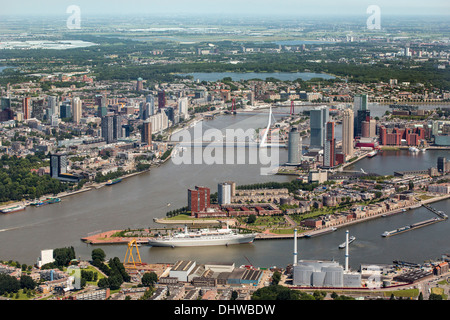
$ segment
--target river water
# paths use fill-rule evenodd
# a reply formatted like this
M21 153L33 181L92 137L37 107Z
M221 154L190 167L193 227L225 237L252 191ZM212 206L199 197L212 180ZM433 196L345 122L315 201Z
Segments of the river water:
M163 165L148 172L126 179L116 185L64 198L60 203L37 208L29 207L24 211L0 216L0 259L17 261L29 264L35 263L41 250L73 246L78 257L89 260L93 248L101 247L109 258L116 256L123 260L127 247L123 245L90 246L79 240L88 234L116 229L156 227L153 218L164 217L166 212L187 205L187 189L199 185L210 187L213 193L217 191L217 183L225 181L234 181L239 185L270 181L289 181L293 177L277 175L261 175L261 164L190 164L176 165L170 160ZM350 267L356 269L363 263L390 263L395 259L417 262L440 257L441 254L449 252L450 230L448 221L436 224L388 238L381 237L382 232L433 217L432 213L422 208L389 217L377 219L347 227L351 234L358 238L350 247ZM174 262L181 259L193 259L199 263L214 262L233 262L238 265L251 263L256 266L264 267L277 266L283 267L292 262L293 240L262 240L249 244L236 246L203 248L156 248L141 246L139 250L143 262ZM443 151L431 151L413 157L406 152L386 152L373 158L361 160L352 168L392 175L395 170L427 169L431 165L435 166L437 157L443 155ZM345 239L345 228L333 233L314 238L298 240L299 259L334 259L344 264L344 251L337 248ZM264 128L267 124L267 113L248 115L239 113L234 116L223 115L202 123L203 130L210 128ZM450 199L432 205L440 210L446 210L450 204ZM287 150L280 149L279 158L281 164L287 160Z

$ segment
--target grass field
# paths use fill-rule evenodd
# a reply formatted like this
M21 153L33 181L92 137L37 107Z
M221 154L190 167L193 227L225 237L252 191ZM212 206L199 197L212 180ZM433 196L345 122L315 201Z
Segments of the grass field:
M396 297L409 298L414 298L419 296L419 290L417 289L404 289L406 290L390 291L384 292L384 296L386 297L390 297L392 294Z

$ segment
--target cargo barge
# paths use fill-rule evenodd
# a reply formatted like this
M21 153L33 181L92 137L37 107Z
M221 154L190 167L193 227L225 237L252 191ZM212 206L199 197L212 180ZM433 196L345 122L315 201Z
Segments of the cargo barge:
M16 206L15 206L7 208L1 210L1 213L6 214L15 212L22 211L26 209L26 207L22 205L18 205Z
M429 225L437 222L444 221L441 219L437 218L434 218L413 224L409 226L405 226L391 231L386 231L380 236L384 237L387 237L395 235L411 230Z
M49 204L57 203L61 201L61 199L59 198L47 198L43 200L39 200L30 204L31 206L35 206L37 207Z
M337 228L333 227L331 227L331 228L323 230L324 231L320 231L313 233L308 234L303 237L310 238L326 234L333 232L337 230Z

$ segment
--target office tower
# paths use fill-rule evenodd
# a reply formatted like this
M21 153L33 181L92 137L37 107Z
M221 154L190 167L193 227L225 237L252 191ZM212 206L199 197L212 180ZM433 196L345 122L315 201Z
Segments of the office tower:
M146 102L147 106L146 106L148 113L147 119L149 115L150 116L154 115L156 111L155 110L155 99L153 95L147 95L146 98Z
M52 115L58 115L59 117L59 111L57 107L57 100L56 96L48 96L47 99L48 117L51 118Z
M53 178L57 178L62 174L68 173L67 172L67 166L68 164L67 159L67 155L65 154L51 154L50 157L50 176Z
M138 78L137 81L136 87L136 91L142 91L143 89L143 80L142 78Z
M158 92L158 108L160 109L165 108L166 102L165 91L163 90Z
M362 134L362 122L366 120L370 115L370 110L368 110L367 105L367 95L363 95L359 94L360 95L355 95L354 100L353 110L354 114L354 137L360 137Z
M438 157L437 162L437 166L438 172L445 173L446 173L448 164L447 165L447 161L445 157Z
M335 145L336 147L335 130L335 123L333 122L327 122L326 127L326 142L324 150L324 154L323 163L324 167L328 167L331 168L335 166L336 162L336 150Z
M29 97L24 97L22 103L23 119L26 120L27 120L31 118L31 101Z
M166 114L168 118L168 120L170 120L173 124L175 119L174 116L175 116L173 107L166 107L164 110L164 111Z
M97 111L97 116L101 118L107 115L108 110L107 105L108 107L107 95L105 94L101 95L97 95L96 97Z
M362 126L364 121L369 121L370 119L370 110L358 110L356 114L356 117L354 123L354 136L357 137L361 137L362 135Z
M367 110L367 95L360 94L356 94L354 98L354 103L353 108L354 114L356 114L358 110Z
M12 109L11 108L11 99L7 97L5 99L5 97L1 99L1 104L0 121L4 121L13 120L14 118L14 113Z
M181 116L185 118L183 119L187 119L189 118L188 107L188 99L185 97L181 98L180 98L178 102L178 111L180 115Z
M152 134L151 123L149 120L145 120L147 121L144 121L141 131L141 142L147 144L147 145L151 145L152 141Z
M112 116L113 120L113 138L114 142L115 142L123 136L122 133L122 116L120 115L114 115Z
M292 128L290 132L289 131L288 152L288 163L286 164L293 165L299 165L301 164L302 154L302 139L300 135L300 133L297 128Z
M210 190L209 188L201 187L196 186L195 189L188 189L188 209L191 213L206 211L210 206Z
M80 98L78 97L74 97L72 100L72 108L73 122L77 124L79 124L82 116L82 102Z
M1 108L2 110L11 109L11 98L7 97L2 97L1 100Z
M70 104L66 102L65 102L61 104L60 109L60 115L61 119L65 119L70 118L72 117L72 113Z
M232 193L231 187L232 187L230 183L225 182L223 183L219 183L218 186L218 204L223 205L231 204L231 191Z
M325 141L325 130L326 124L329 120L329 111L327 107L321 107L320 109L312 110L310 112L310 131L311 135L310 140L310 148L323 148Z
M353 144L354 140L354 114L352 109L347 109L343 112L342 135L342 150L346 157L347 156L353 156L354 152Z
M105 140L107 145L108 144L115 142L114 137L114 120L113 116L103 116L101 120L101 126L102 136Z

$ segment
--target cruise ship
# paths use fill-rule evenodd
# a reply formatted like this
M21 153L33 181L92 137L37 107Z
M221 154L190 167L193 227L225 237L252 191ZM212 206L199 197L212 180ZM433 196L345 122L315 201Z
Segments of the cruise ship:
M201 229L197 231L189 231L186 225L184 231L185 232L178 232L170 236L157 237L149 239L148 244L155 247L182 247L205 246L230 245L237 244L252 243L257 234L239 234L229 228L212 230L208 229Z

